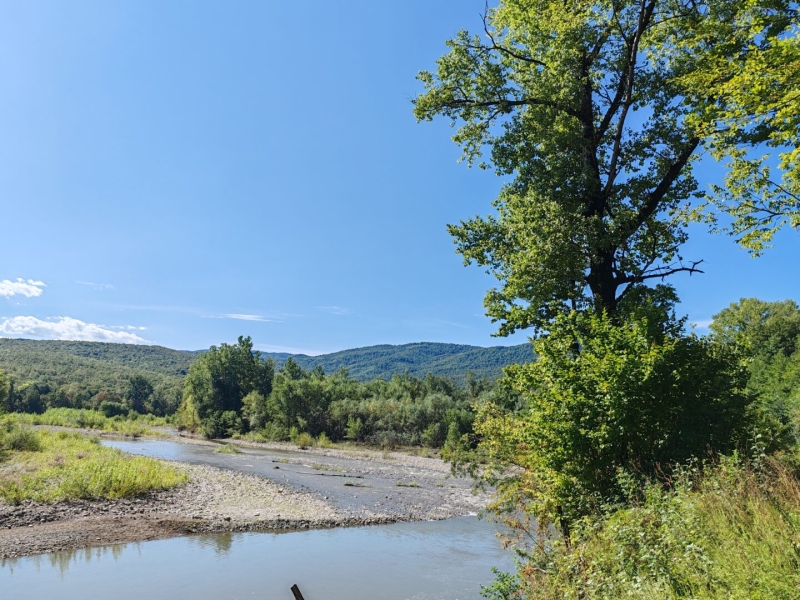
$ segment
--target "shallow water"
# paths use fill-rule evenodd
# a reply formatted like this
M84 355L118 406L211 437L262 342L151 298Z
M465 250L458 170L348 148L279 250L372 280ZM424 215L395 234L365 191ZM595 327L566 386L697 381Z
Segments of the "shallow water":
M35 599L84 600L88 598L112 598L119 600L293 599L289 587L296 582L307 600L477 600L480 586L492 582L492 565L509 571L513 567L509 552L503 550L496 536L497 527L472 516L442 521L405 523L380 526L274 534L258 533L203 535L89 549L9 560L0 563L0 595L4 600Z
M450 504L450 493L470 497L471 481L452 477L447 473L419 467L412 467L390 461L366 461L357 457L328 456L287 450L245 448L238 454L215 453L216 445L191 444L159 440L102 440L103 445L115 447L127 452L167 460L174 460L235 470L262 476L301 492L308 492L325 499L347 514L383 514L445 516L436 509ZM470 508L456 513L477 512L477 508ZM411 487L400 484L414 482Z

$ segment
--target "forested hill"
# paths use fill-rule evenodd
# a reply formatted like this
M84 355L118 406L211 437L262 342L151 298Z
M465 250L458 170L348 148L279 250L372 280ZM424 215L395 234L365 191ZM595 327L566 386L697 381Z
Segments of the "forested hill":
M347 369L351 377L363 381L379 378L389 379L394 374L401 374L407 370L412 376L423 377L428 373L450 377L463 383L468 370L477 376L499 377L504 366L515 363L530 362L533 357L531 344L524 344L504 347L500 346L486 348L466 345L424 342L401 345L377 345L315 356L293 355L282 353L265 353L276 361L276 367L280 367L290 355L306 371L321 366L326 373L332 373L342 367Z
M154 384L171 387L180 382L198 356L198 352L173 350L164 347L77 341L47 341L0 338L0 371L10 374L19 382L31 381L48 385L53 388L68 386L87 393L95 393L101 389L122 390L129 376L136 373L148 376ZM499 377L503 366L518 362L528 362L533 358L530 344L491 348L441 343L417 343L402 345L381 345L354 349L316 356L265 353L276 361L276 367L280 368L289 355L306 370L321 365L326 373L332 373L342 366L348 369L351 377L364 381L378 377L387 378L405 371L420 377L428 373L451 377L462 383L469 370L477 376Z

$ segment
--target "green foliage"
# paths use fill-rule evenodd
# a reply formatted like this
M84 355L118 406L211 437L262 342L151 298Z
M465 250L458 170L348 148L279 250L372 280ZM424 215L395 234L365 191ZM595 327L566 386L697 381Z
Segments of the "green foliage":
M547 0L502 0L496 8L487 10L484 38L463 31L447 43L451 51L437 61L437 71L418 74L426 90L414 102L414 115L421 121L444 115L458 128L454 137L466 160L511 178L493 204L498 214L448 226L466 264L473 262L493 272L502 283L487 293L484 304L491 319L500 322L500 336L528 326L545 331L555 315L589 307L615 312L629 288L679 272L695 270L695 264L684 264L677 252L687 237L684 227L690 215L684 204L698 195L692 168L701 139L683 122L689 108L682 103L682 89L674 80L693 65L660 60L661 44L654 32L664 22L692 20L698 11L674 2L584 2L568 6Z
M717 159L731 162L726 193L734 207L750 205L763 190L748 188L749 178L736 161L762 166L764 146L789 147L780 160L797 184L798 128L796 89L798 47L796 5L723 0L697 4L669 0L608 2L585 1L568 5L550 0L502 0L485 16L483 37L461 32L447 43L450 51L437 61L437 71L418 74L425 90L414 102L414 114L421 121L445 116L457 128L453 139L462 149L464 158L509 179L492 205L497 213L448 227L463 258L493 272L501 283L486 294L484 305L503 336L526 326L546 331L555 315L588 308L616 313L631 288L681 272L696 272L699 262L684 262L680 250L687 239L686 223L714 217L692 208L692 202L705 197L691 170L701 151L711 150ZM783 195L796 211L798 187ZM757 222L744 227L761 231Z
M345 438L352 441L362 441L364 427L361 418L348 418L346 429Z
M140 374L129 376L126 395L131 409L140 414L146 412L146 406L154 390L153 386L147 378Z
M266 424L267 418L267 409L266 400L262 394L256 391L252 391L243 398L242 403L242 419L249 427L249 429L260 429Z
M95 402L94 398L101 393L117 396L128 390L131 377L143 376L152 384L153 392L144 408L162 416L174 412L178 405L174 394L182 388L182 381L191 364L197 359L197 353L183 352L160 347L90 342L45 341L10 339L0 339L0 368L12 377L13 387L8 399L8 411L39 413L50 407L97 408L102 400Z
M649 485L640 500L626 507L612 510L601 517L587 518L577 523L568 545L545 534L528 548L518 575L499 579L486 595L491 598L525 597L531 600L544 599L594 598L599 599L638 598L645 600L684 598L706 599L795 598L800 587L800 485L794 473L776 461L766 461L757 472L741 465L734 459L723 459L719 466L702 472L686 470L678 474L674 487L668 490L659 485Z
M293 437L293 442L301 449L306 449L315 445L315 440L308 432L302 432Z
M473 381L480 381L484 378L495 379L502 375L502 368L510 364L526 362L532 359L530 345L501 346L486 348L464 345L437 343L415 343L402 345L379 345L347 350L318 356L290 355L278 353L266 353L265 355L273 358L280 367L289 358L305 370L311 370L318 366L322 367L326 373L333 373L342 368L346 369L348 376L364 383L377 378L388 379L407 371L409 375L422 378L428 373L453 379L460 384L465 384L468 373L473 372Z
M27 427L17 425L11 421L6 421L0 428L0 453L7 450L20 452L22 451L35 452L41 450L41 442L37 432Z
M699 59L698 68L683 75L681 82L696 104L690 120L707 138L712 157L728 162L725 186L713 186L706 210L716 229L733 235L741 245L757 256L769 246L776 232L786 225L796 228L800 225L800 148L798 141L800 121L800 31L797 2L728 2L708 3L705 19L696 21L691 29L673 32L668 28L670 38L681 37L683 53ZM716 212L727 213L732 219L718 223Z
M243 399L252 392L257 392L264 396L268 395L272 388L274 365L270 359L261 360L260 353L253 353L251 339L239 336L237 345L223 344L219 347L213 346L192 365L185 381L184 400L196 414L203 427L203 433L208 437L219 437L241 431L243 427L225 413L232 413L237 419L241 412Z
M42 414L13 413L5 416L7 420L18 424L56 426L86 429L96 429L134 437L155 433L150 427L166 426L167 422L162 418L151 415L144 415L132 414L127 417L118 416L110 418L98 411L66 408L49 409Z
M10 393L13 389L12 383L7 375L0 371L0 415L11 410L9 399Z
M659 327L644 319L617 324L606 315L574 314L558 318L550 335L535 342L538 361L507 369L507 379L528 400L527 408L517 413L507 413L492 403L482 404L475 429L484 438L480 445L497 471L501 505L511 510L523 506L544 523L557 523L567 531L570 523L583 516L598 513L606 503L624 501L625 494L618 480L619 469L627 469L646 481L668 476L672 465L697 457L729 452L744 444L749 430L748 407L750 400L743 392L744 372L726 348L695 336L677 335L675 323Z
M749 373L748 390L758 398L758 404L764 422L764 442L768 451L780 450L792 452L800 446L800 309L794 301L764 302L751 297L732 304L715 316L710 328L715 339L736 349L741 355Z
M104 401L99 404L99 409L105 417L128 416L129 410L127 406L119 402L108 401Z
M188 479L186 475L154 459L129 456L118 450L101 446L94 440L81 435L62 432L41 431L34 434L38 443L30 445L26 444L3 455L3 467L0 473L0 499L8 503L17 504L25 500L48 502L64 500L132 497L150 490L165 489L185 483ZM31 435L12 422L0 423L4 445L11 439L22 439Z

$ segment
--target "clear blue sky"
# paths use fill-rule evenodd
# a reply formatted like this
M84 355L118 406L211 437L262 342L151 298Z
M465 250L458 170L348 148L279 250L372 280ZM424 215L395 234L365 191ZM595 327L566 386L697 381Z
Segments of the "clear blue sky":
M483 314L482 298L493 280L476 267L464 269L444 225L486 212L500 185L494 175L461 165L446 121L416 125L409 102L421 89L414 76L446 51L444 41L462 27L479 31L483 0L306 2L66 1L0 3L0 190L3 212L0 272L0 336L145 342L194 350L249 334L262 350L318 353L374 344L434 341L487 345L524 342L527 337L491 338L494 327ZM726 305L745 295L772 300L800 297L796 265L800 235L787 231L764 257L754 260L727 238L696 229L684 257L705 260L706 274L673 278L690 319L701 324Z

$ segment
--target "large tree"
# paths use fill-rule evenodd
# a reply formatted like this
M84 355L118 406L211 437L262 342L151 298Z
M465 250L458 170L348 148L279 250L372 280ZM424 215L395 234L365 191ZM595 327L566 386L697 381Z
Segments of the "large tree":
M259 351L253 352L253 345L250 337L239 336L237 344L213 346L192 365L185 381L183 410L197 417L203 423L219 418L222 413L241 413L243 399L252 392L256 392L265 397L271 392L274 372L274 363L271 358L262 359Z
M763 127L776 129L781 113L767 112L760 132L738 133L734 129L762 108L744 99L747 78L738 78L737 63L752 65L765 55L792 60L793 53L773 51L776 46L797 44L794 6L783 2L746 3L742 0L714 0L702 5L690 0L583 0L567 3L544 0L504 0L486 13L482 36L462 32L448 42L450 52L439 59L437 71L419 73L426 90L415 101L415 115L422 121L445 115L458 127L454 139L463 149L464 158L508 178L494 204L497 214L474 218L448 227L464 260L486 267L501 282L485 296L487 312L504 336L526 326L545 331L557 314L589 308L617 315L655 289L649 285L676 273L697 273L701 257L685 260L680 252L690 220L704 217L698 206L709 199L693 175L692 168L703 151L713 151L717 158L732 160L733 179L741 179L743 154L770 142L797 147L797 128L784 123L782 137L764 136ZM747 200L747 188L731 185L725 192L728 204ZM728 21L735 24L746 14L749 26L728 37ZM732 61L723 73L713 70Z

